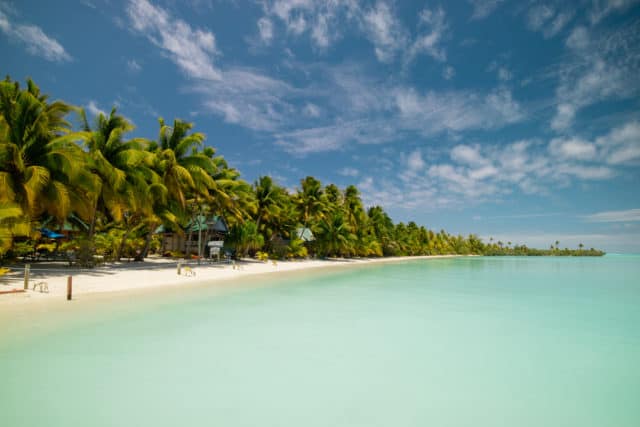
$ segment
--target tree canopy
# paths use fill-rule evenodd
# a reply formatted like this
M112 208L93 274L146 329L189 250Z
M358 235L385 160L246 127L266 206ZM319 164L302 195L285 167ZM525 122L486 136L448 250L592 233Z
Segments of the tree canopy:
M170 126L160 117L157 139L127 138L135 126L114 108L107 114L99 113L90 124L83 110L62 101L50 101L32 80L27 80L25 87L7 77L0 85L0 258L16 257L49 245L41 232L45 226L59 230L71 223L86 224L64 245L83 252L87 261L96 253L115 260L133 253L139 260L158 248L156 231L160 225L179 234L200 215L207 214L225 217L231 228L225 244L239 255L250 255L258 251L267 252L273 257L319 256L358 257L451 254L502 255L602 255L596 249L559 249L559 242L544 250L490 241L487 245L476 235L463 236L430 230L413 222L396 224L381 206L364 207L359 189L352 185L342 189L333 184L324 185L311 175L303 178L295 191L289 191L268 176L261 176L251 185L206 143L205 134L194 131L191 123L176 118ZM70 120L76 113L80 126L75 130Z

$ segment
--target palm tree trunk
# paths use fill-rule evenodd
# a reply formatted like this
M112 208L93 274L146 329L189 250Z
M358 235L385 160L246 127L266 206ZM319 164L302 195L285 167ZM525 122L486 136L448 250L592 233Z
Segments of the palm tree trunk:
M154 231L157 226L155 223L152 223L148 232L145 239L145 245L142 251L135 258L136 261L143 261L148 255L149 250L152 237Z
M190 256L191 249L192 235L193 237L192 228L193 222L189 225L189 229L187 235L187 239L185 245L185 255Z
M124 247L126 243L126 238L127 240L130 231L131 230L127 227L124 234L123 234L116 256L116 261L119 262L122 256L123 250L124 252Z

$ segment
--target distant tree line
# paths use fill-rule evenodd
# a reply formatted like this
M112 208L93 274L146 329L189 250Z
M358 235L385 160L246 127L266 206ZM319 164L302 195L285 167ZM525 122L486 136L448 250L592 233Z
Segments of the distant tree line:
M262 252L276 258L317 256L322 257L368 257L447 254L504 255L603 255L601 251L580 248L575 250L553 248L546 250L484 242L475 235L464 236L432 231L413 222L395 224L381 206L364 207L358 189L352 185L342 189L333 184L324 185L314 177L303 178L295 192L290 192L267 176L260 177L251 185L212 148L204 145L205 135L192 130L194 124L178 119L169 124L160 118L157 139L127 138L134 126L114 109L108 114L99 113L91 124L84 110L61 101L52 101L29 79L25 87L7 77L0 85L0 258L15 258L36 251L74 250L88 262L96 254L112 260L131 257L141 260L159 248L159 237L155 232L159 226L179 233L199 215L222 215L231 227L224 244L241 256ZM70 240L60 243L48 239L41 233L44 226L56 230L74 220L87 225ZM79 125L73 126L69 119L75 113Z

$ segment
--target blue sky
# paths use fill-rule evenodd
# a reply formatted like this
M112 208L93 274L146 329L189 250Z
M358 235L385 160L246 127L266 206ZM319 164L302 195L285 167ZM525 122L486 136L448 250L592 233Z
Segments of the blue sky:
M290 0L239 1L207 0L144 0L0 1L0 72L21 81L30 76L51 96L85 107L91 115L115 105L137 125L134 136L156 137L158 117L187 119L208 136L207 141L250 181L267 173L292 190L306 174L343 186L357 184L367 205L382 204L396 221L412 219L431 228L545 247L557 239L561 246L575 247L579 243L612 251L640 251L640 0L517 1L499 0L424 1Z

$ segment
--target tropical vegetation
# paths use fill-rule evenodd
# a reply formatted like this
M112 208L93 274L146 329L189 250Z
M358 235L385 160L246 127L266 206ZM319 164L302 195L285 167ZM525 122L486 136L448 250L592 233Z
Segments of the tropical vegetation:
M205 145L205 134L194 132L192 123L177 119L169 124L160 117L157 139L129 138L134 125L114 108L107 114L99 113L92 124L82 109L60 101L51 101L32 80L27 80L25 87L7 77L0 85L0 258L15 258L38 252L57 253L74 252L81 263L90 264L96 256L114 261L128 256L140 260L160 249L158 226L181 234L200 215L223 216L231 228L224 244L239 257L259 254L260 258L316 257L370 257L443 254L526 255L602 255L595 249L559 249L557 242L547 251L490 241L486 244L476 235L463 236L430 230L413 222L395 224L381 206L365 207L355 185L342 189L333 184L324 185L314 177L305 177L296 191L291 192L266 175L249 184L211 147ZM67 239L51 239L50 230L66 231ZM75 116L79 125L74 128L71 121Z

